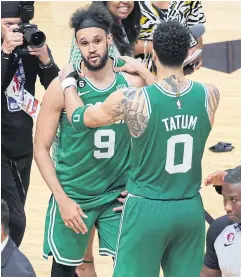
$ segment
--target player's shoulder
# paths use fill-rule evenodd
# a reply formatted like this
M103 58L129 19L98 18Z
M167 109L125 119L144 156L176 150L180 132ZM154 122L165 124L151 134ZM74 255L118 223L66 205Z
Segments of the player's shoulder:
M207 235L210 239L211 237L214 242L220 234L229 226L233 225L235 223L232 221L225 215L225 216L220 217L214 220L210 226L208 230L208 233Z
M219 94L219 91L218 87L214 84L210 83L202 83L202 84L207 90L207 91L212 93L212 92L216 94Z
M145 82L141 76L137 74L131 74L126 72L122 72L122 73L132 88L133 87L140 88L144 86L145 86Z

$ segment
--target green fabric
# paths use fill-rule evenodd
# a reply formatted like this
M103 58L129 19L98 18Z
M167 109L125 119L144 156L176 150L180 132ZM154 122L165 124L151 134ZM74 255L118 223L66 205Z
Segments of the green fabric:
M184 277L199 276L204 260L205 224L204 211L200 194L189 200L175 201L170 201L152 200L128 195L125 203L120 224L120 230L117 243L116 256L116 262L113 277L121 277L125 276L132 277L159 277L161 265L164 272L164 277Z
M70 266L76 266L82 264L84 255L87 248L92 229L95 224L99 235L99 244L100 246L99 251L100 255L114 256L120 221L120 213L113 212L113 208L119 206L119 202L113 201L106 205L93 209L84 211L89 218L83 219L89 231L84 235L75 233L72 229L66 227L60 214L57 203L53 197L50 200L46 217L45 226L44 245L43 243L44 258L53 255L57 263L64 264Z
M88 209L101 206L116 198L125 187L129 175L130 165L129 155L131 144L128 128L123 120L109 126L102 127L95 129L88 128L81 122L78 123L78 131L68 121L65 111L61 114L59 125L60 127L58 142L55 152L57 153L56 164L56 172L58 179L67 195L71 198L80 202L82 209ZM99 90L86 78L78 80L78 92L85 105L91 105L99 102L103 102L110 94L118 89L129 86L122 73L115 73L115 79L112 85L108 88L104 90ZM113 64L118 66L124 62L115 59Z
M148 103L149 110L151 114L147 127L143 135L139 137L132 137L133 149L132 148L133 167L133 171L128 182L127 189L130 193L153 199L180 199L193 197L197 194L200 188L202 179L201 162L205 144L211 129L210 123L206 109L206 97L205 88L199 83L191 81L188 89L181 93L179 98L172 94L165 91L156 84L144 88L143 91Z

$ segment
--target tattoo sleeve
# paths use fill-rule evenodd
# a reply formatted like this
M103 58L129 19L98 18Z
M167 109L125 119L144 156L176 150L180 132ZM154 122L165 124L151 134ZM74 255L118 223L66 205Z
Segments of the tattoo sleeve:
M130 131L131 132L133 136L139 136L143 134L147 126L150 115L149 112L146 97L142 89L130 88L128 88L123 90L123 97L122 99L115 110L115 117L119 115L120 114L124 114L124 119L128 126Z
M217 109L220 99L220 95L219 91L216 86L215 86L211 84L207 84L206 86L208 90L207 100L208 100L207 110L209 117L213 117Z

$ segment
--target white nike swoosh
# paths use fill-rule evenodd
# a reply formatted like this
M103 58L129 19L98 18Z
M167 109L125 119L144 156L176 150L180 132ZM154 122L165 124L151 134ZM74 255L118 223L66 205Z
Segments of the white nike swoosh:
M87 93L92 92L90 91L92 90L81 93L78 93L79 96L81 96Z

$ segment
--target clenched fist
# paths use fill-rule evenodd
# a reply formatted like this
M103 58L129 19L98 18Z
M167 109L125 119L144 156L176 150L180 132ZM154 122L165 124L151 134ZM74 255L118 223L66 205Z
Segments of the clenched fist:
M18 29L18 25L11 25L8 29L4 38L2 45L2 51L7 54L13 53L11 52L18 46L22 45L23 43L23 34L19 32L13 32L14 29Z

